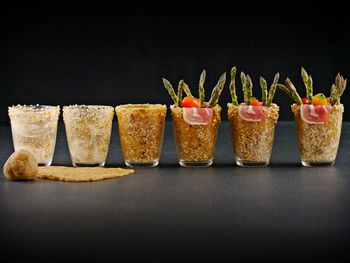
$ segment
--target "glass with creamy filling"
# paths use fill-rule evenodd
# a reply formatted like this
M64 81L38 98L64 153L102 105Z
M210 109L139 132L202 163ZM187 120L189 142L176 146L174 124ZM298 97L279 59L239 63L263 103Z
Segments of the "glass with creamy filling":
M165 105L157 104L127 104L118 106L115 109L118 120L119 134L123 157L126 165L132 167L138 166L145 167L153 167L158 165L160 157L162 145L166 112L167 109Z
M336 158L340 139L342 124L342 119L344 108L342 104L330 106L298 105L295 104L291 106L295 117L296 131L301 161L304 166L312 166L333 165ZM316 117L320 121L315 121ZM310 107L310 110L305 109Z
M51 165L54 153L57 133L57 125L60 112L60 106L31 105L20 105L16 106L8 107L9 118L10 116L12 134L15 151L22 149L29 151L34 155L39 165L46 166Z
M88 105L72 105L72 106L63 106L63 116L66 132L70 155L74 166L104 166L107 157L109 146L112 126L112 122L114 115L114 109L110 106Z
M242 104L238 106L228 102L228 118L231 125L231 138L236 164L240 166L252 167L263 166L268 166L272 151L274 139L275 128L279 115L279 108L275 103L268 107L264 106L255 106Z

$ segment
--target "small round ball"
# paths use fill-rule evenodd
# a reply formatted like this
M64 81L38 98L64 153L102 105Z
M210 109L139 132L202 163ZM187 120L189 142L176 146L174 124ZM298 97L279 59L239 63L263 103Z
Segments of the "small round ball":
M29 152L25 150L21 150L14 152L8 159L4 165L3 169L4 175L8 180L33 180L37 174L38 172L38 164L36 158Z

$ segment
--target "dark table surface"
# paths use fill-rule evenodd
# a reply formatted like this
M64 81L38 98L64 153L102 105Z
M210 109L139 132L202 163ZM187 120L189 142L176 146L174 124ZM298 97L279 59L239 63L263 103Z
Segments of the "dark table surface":
M0 176L0 221L1 257L8 256L14 259L18 257L33 258L37 260L70 259L141 258L145 259L228 258L282 259L315 258L334 258L346 255L350 237L350 123L344 123L336 165L332 167L304 168L300 164L293 122L280 122L277 127L274 148L270 166L266 168L239 168L234 165L229 134L229 124L224 122L220 127L217 149L213 166L209 168L188 169L178 167L171 124L167 122L160 166L156 168L136 169L135 174L116 179L89 183L68 183L39 179L32 182L11 182ZM64 129L60 122L55 155L53 164L70 164ZM4 163L13 150L10 126L0 126L0 162ZM114 124L111 144L107 164L111 166L123 166L116 125Z

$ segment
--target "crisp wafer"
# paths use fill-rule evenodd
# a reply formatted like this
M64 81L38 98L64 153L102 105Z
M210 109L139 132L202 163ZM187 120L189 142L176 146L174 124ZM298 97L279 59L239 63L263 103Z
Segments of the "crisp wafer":
M115 168L87 167L77 167L55 166L50 166L48 167L39 167L39 171L36 177L43 179L47 179L63 181L68 182L88 182L101 180L114 178L119 177L133 173L135 171L131 169Z

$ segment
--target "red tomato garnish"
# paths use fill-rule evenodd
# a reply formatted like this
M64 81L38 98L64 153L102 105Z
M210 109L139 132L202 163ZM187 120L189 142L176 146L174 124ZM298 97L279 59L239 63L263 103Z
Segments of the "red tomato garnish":
M250 105L255 106L260 106L261 105L259 101L259 100L254 97L253 96L250 100Z
M259 100L255 98L252 98L251 101L251 105L254 106L260 106Z
M305 97L306 98L302 98L302 103L304 104L308 104L308 99Z
M190 108L194 107L195 108L199 108L200 106L200 100L196 98L190 97L185 97L182 102L181 107L186 108Z

